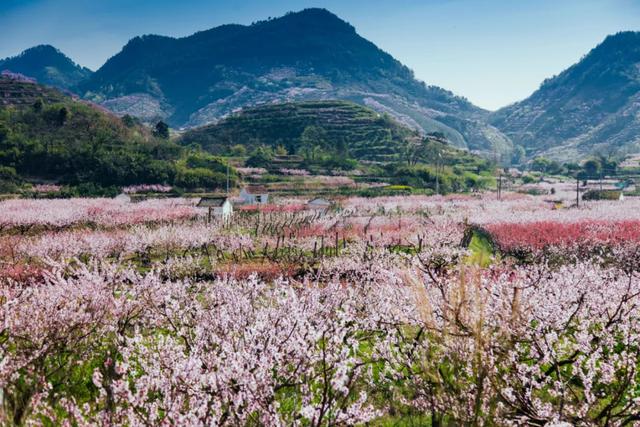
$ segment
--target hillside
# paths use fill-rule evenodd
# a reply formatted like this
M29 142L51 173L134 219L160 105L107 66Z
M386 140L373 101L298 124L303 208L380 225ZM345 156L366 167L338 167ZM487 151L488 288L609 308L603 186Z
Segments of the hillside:
M49 45L41 45L28 49L16 56L4 59L0 59L0 72L6 70L24 75L35 79L42 84L56 87L62 89L69 89L87 78L91 75L91 71L76 64L64 54L55 48Z
M575 160L595 153L608 154L621 154L640 151L640 32L624 32L608 37L580 61L557 76L545 81L538 90L528 98L498 111L491 116L490 122L511 138L514 144L523 145L529 156L544 155L560 160Z
M290 154L299 153L303 148L305 130L311 128L321 129L327 145L355 159L381 161L398 159L407 145L407 139L416 134L408 128L401 125L388 116L379 114L368 108L347 101L310 101L310 102L275 104L246 109L223 120L216 124L195 129L185 133L180 142L185 145L196 143L212 153L226 152L236 144L241 144L250 151L262 145L273 147L283 146Z
M296 192L308 185L302 177L288 177L283 170L305 170L317 175L347 174L363 183L391 183L411 191L467 191L491 187L494 183L492 176L493 164L471 153L451 146L441 135L431 135L426 138L388 116L348 101L309 101L268 105L247 109L230 116L216 124L194 129L185 133L178 142L191 148L197 144L213 154L231 155L238 159L249 155L244 161L245 166L258 167L269 171L267 175L249 178L255 183ZM394 190L379 188L363 190L366 195L395 194ZM313 183L312 176L307 179Z
M226 163L203 153L187 153L174 143L156 136L129 117L122 119L98 107L70 98L57 91L37 84L5 77L0 78L0 93L11 93L15 98L4 98L5 103L0 105L0 186L5 190L12 185L18 185L25 181L38 182L42 181L73 185L90 185L101 187L159 183L176 185L184 188L205 187L211 188L224 184Z
M175 127L194 127L213 122L240 108L254 106L264 103L339 99L353 101L391 115L400 121L424 132L443 132L457 147L488 152L510 152L510 141L494 128L483 122L488 113L446 90L417 81L410 70L388 54L357 34L352 26L324 9L308 9L300 12L246 26L238 25L225 25L182 38L175 38L152 35L134 38L116 55L110 59L86 81L78 85L78 90L87 98L100 103L118 114L132 114L152 122L162 117Z
M64 99L64 95L58 90L45 86L34 84L34 82L23 76L4 72L0 74L0 106L32 106L38 99L48 103L59 102Z

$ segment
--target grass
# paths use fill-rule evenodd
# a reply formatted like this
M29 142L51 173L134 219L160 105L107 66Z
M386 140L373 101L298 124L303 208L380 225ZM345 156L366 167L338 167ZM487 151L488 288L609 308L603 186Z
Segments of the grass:
M466 263L470 265L476 265L484 268L490 266L495 257L495 251L489 237L475 230L474 231L468 247L471 253L466 259Z
M371 426L376 427L428 427L432 425L430 416L422 414L417 414L413 415L387 416L383 417L371 423Z

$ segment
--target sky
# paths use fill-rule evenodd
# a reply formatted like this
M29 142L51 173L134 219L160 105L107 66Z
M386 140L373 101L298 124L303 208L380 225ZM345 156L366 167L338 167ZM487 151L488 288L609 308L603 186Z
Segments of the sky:
M79 64L95 70L123 47L129 39L141 34L158 34L179 37L226 23L244 24L308 7L324 7L351 23L359 33L412 69L418 79L450 90L489 110L494 110L529 96L545 78L552 77L577 61L610 34L625 30L640 30L640 0L312 0L0 0L0 58L15 55L27 48L39 44L52 44Z

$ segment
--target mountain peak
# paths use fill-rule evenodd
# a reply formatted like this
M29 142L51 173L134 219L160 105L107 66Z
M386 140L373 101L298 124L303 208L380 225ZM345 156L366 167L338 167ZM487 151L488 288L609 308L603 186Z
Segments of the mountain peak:
M640 42L640 31L620 31L620 32L607 36L603 42L598 46L601 47L614 45L613 46L627 45L631 43L635 44Z
M27 49L15 56L0 60L0 70L7 70L25 75L31 77L44 84L57 87L63 89L68 89L89 76L91 71L76 64L67 56L58 49L53 46L46 44L31 47Z
M283 16L278 18L272 18L254 23L251 27L262 26L282 26L296 30L303 30L309 32L322 32L338 34L341 33L356 33L355 28L347 22L342 19L328 10L323 8L308 8L297 12L289 12Z
M637 56L640 52L640 32L630 31L624 31L608 36L598 45L587 54L584 60L602 60L627 61L630 59L637 59Z
M27 49L22 52L19 56L34 54L48 53L53 54L61 55L66 57L60 50L51 45L47 44L40 44L42 45L37 45Z
M70 63L76 65L69 58L58 49L48 44L42 44L26 49L19 54L13 57L6 58L1 62L27 62L34 65L50 65L56 63Z
M347 23L335 14L324 8L307 8L297 12L290 12L284 16L284 18L291 17L295 17L299 19L311 20L320 21L330 21L343 23L348 25Z

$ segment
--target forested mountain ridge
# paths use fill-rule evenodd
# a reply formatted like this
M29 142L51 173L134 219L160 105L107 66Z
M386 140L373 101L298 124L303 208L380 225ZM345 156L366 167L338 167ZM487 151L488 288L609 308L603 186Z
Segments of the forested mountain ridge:
M441 88L429 86L415 79L411 70L367 40L358 35L352 26L324 9L308 9L250 25L225 25L180 38L151 35L133 38L127 45L77 88L80 94L118 113L135 115L151 122L163 118L175 127L193 127L214 122L239 109L267 103L314 100L349 100L389 114L412 128L425 132L442 132L457 147L488 152L508 153L511 149L510 141L495 128L485 123L488 112Z
M120 118L100 107L69 97L58 91L33 83L0 76L0 95L4 102L0 104L0 192L8 191L25 180L37 182L41 181L95 188L117 187L135 184L167 184L187 188L214 188L225 183L226 162L197 150L186 150L169 140L168 136L149 129L130 116ZM4 97L9 93L14 97Z
M640 32L622 32L608 37L577 63L556 76L547 80L529 98L499 110L490 116L490 122L513 140L514 144L524 147L529 157L543 155L562 160L575 160L594 154L622 154L640 151Z
M39 83L63 89L70 89L89 77L92 72L88 69L77 64L57 49L49 45L40 45L28 49L16 56L3 59L0 59L0 72L6 70L15 73L19 73L37 80Z

